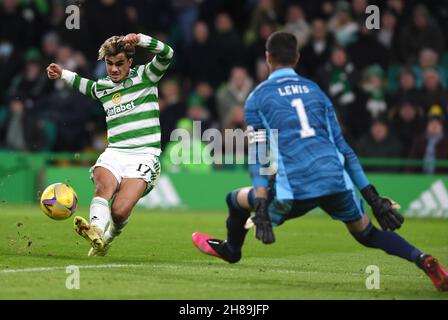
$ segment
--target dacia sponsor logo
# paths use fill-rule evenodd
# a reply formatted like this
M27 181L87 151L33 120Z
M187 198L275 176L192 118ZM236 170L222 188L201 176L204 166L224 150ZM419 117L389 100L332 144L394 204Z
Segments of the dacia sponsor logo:
M131 110L135 108L134 102L133 101L131 102L126 104L122 104L115 106L114 106L107 110L107 116L113 116L121 113L127 111Z

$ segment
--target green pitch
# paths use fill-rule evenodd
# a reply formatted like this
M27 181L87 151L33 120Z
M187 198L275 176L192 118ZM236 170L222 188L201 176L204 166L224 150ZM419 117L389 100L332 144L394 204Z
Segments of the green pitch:
M88 243L73 232L72 219L65 221L53 221L42 214L37 206L18 206L0 205L0 299L247 299L448 299L448 294L438 293L425 275L412 264L397 258L389 256L378 250L365 249L350 237L342 224L324 215L310 215L291 221L276 229L277 243L267 246L255 240L252 234L247 237L242 260L238 264L230 265L221 260L200 254L190 241L192 232L201 231L225 238L225 212L160 211L136 210L124 232L114 243L107 257L87 258ZM400 233L420 248L437 256L443 264L448 265L448 243L447 238L448 220L416 220L408 219ZM365 268L371 264L380 268L380 290L367 290L365 284L368 275ZM66 282L68 275L65 268L70 265L80 266L80 289L66 289ZM80 209L77 213L87 217L87 209Z

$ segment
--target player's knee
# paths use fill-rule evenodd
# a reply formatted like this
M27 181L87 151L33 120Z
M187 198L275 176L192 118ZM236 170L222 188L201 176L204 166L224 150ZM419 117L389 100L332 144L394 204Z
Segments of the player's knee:
M229 209L240 209L240 206L238 202L238 194L240 190L238 189L237 189L230 192L226 195L226 202Z
M95 184L94 189L94 193L96 197L101 197L106 199L109 198L109 195L111 192L109 189L111 188L107 186L107 184L100 182L102 181L97 181Z
M373 238L375 234L378 230L373 224L369 223L369 225L361 232L351 232L351 235L361 244L367 247L376 247L373 243Z
M236 189L226 195L226 202L229 209L230 214L237 213L245 215L243 216L248 216L250 211L246 209L242 208L238 201L238 194L240 191L240 189Z

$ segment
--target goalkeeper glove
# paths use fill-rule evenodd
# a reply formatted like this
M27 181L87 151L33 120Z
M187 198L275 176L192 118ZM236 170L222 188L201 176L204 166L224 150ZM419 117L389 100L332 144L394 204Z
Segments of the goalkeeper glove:
M364 198L371 207L373 213L383 230L388 230L393 231L400 228L404 221L403 216L397 211L401 208L397 203L392 200L388 198L379 196L379 195L376 189L372 184L367 186L360 191Z
M275 236L273 232L272 224L270 218L268 214L268 208L267 199L261 198L255 198L255 216L250 217L245 224L245 228L249 229L253 226L255 226L255 237L260 240L265 244L270 244L275 242Z

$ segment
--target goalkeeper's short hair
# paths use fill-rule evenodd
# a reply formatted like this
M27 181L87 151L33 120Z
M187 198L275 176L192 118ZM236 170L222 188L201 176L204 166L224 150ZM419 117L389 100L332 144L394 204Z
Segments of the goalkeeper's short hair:
M296 61L297 55L299 54L297 38L291 33L287 32L283 32L279 31L274 33L270 35L266 42L266 50L270 53L272 60L273 64L284 65L294 65Z

